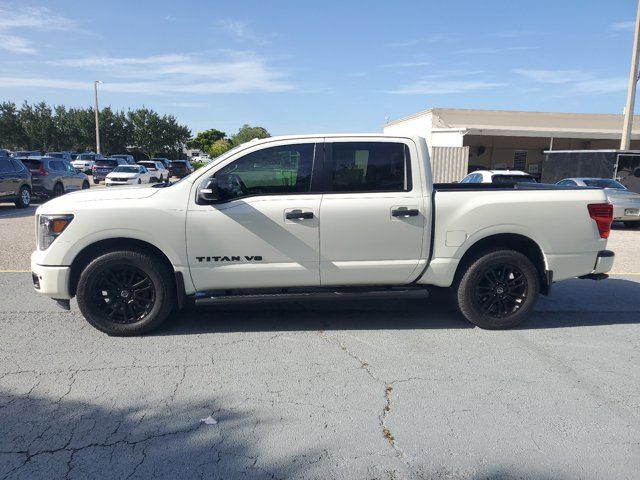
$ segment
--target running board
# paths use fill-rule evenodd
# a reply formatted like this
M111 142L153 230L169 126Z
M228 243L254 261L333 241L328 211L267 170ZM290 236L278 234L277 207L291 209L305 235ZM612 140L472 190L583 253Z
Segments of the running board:
M282 291L270 293L243 293L221 294L200 293L191 298L196 306L201 306L234 303L259 303L289 301L322 300L350 299L367 298L392 298L400 295L404 297L409 296L412 298L427 298L428 294L426 288L390 288L382 290L366 290L362 289L346 290L327 290L305 291L294 291L290 292Z

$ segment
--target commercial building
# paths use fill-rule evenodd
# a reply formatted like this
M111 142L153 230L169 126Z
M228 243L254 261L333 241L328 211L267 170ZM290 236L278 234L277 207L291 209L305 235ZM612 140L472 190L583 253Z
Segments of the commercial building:
M469 168L517 169L526 171L540 178L544 152L548 150L599 150L619 148L624 115L509 111L438 108L432 108L391 122L384 126L384 132L391 134L417 134L427 139L434 166L434 173L437 181L452 181L461 179ZM631 150L640 150L640 116L635 116Z

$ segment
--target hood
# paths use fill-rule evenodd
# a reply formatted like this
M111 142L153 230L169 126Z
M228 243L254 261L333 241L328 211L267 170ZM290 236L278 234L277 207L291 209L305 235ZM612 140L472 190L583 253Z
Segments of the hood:
M131 186L120 188L112 187L101 189L90 189L69 193L46 202L38 208L38 213L56 213L73 212L75 206L81 203L97 201L103 201L136 200L150 197L158 193L161 189L146 185L141 187Z

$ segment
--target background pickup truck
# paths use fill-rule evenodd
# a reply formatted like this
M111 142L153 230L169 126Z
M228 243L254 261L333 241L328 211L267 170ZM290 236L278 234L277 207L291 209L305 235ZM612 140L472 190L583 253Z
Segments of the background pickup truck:
M424 138L374 135L275 137L240 145L173 185L72 193L39 206L36 214L38 247L32 256L34 288L68 308L70 299L76 295L80 311L93 326L112 335L135 335L154 329L187 300L199 305L239 298L243 301L277 298L366 291L386 293L434 286L449 287L463 316L482 328L508 328L521 322L531 313L539 293L548 293L553 282L578 276L602 279L613 264L613 252L605 250L613 213L603 190L527 184L523 185L432 184L429 156Z

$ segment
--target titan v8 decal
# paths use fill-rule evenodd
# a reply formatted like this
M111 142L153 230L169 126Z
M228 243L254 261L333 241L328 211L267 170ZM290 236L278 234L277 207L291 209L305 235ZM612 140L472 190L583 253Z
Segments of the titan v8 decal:
M242 261L253 262L258 262L263 260L263 256L199 256L195 258L201 263L204 262L238 262Z

